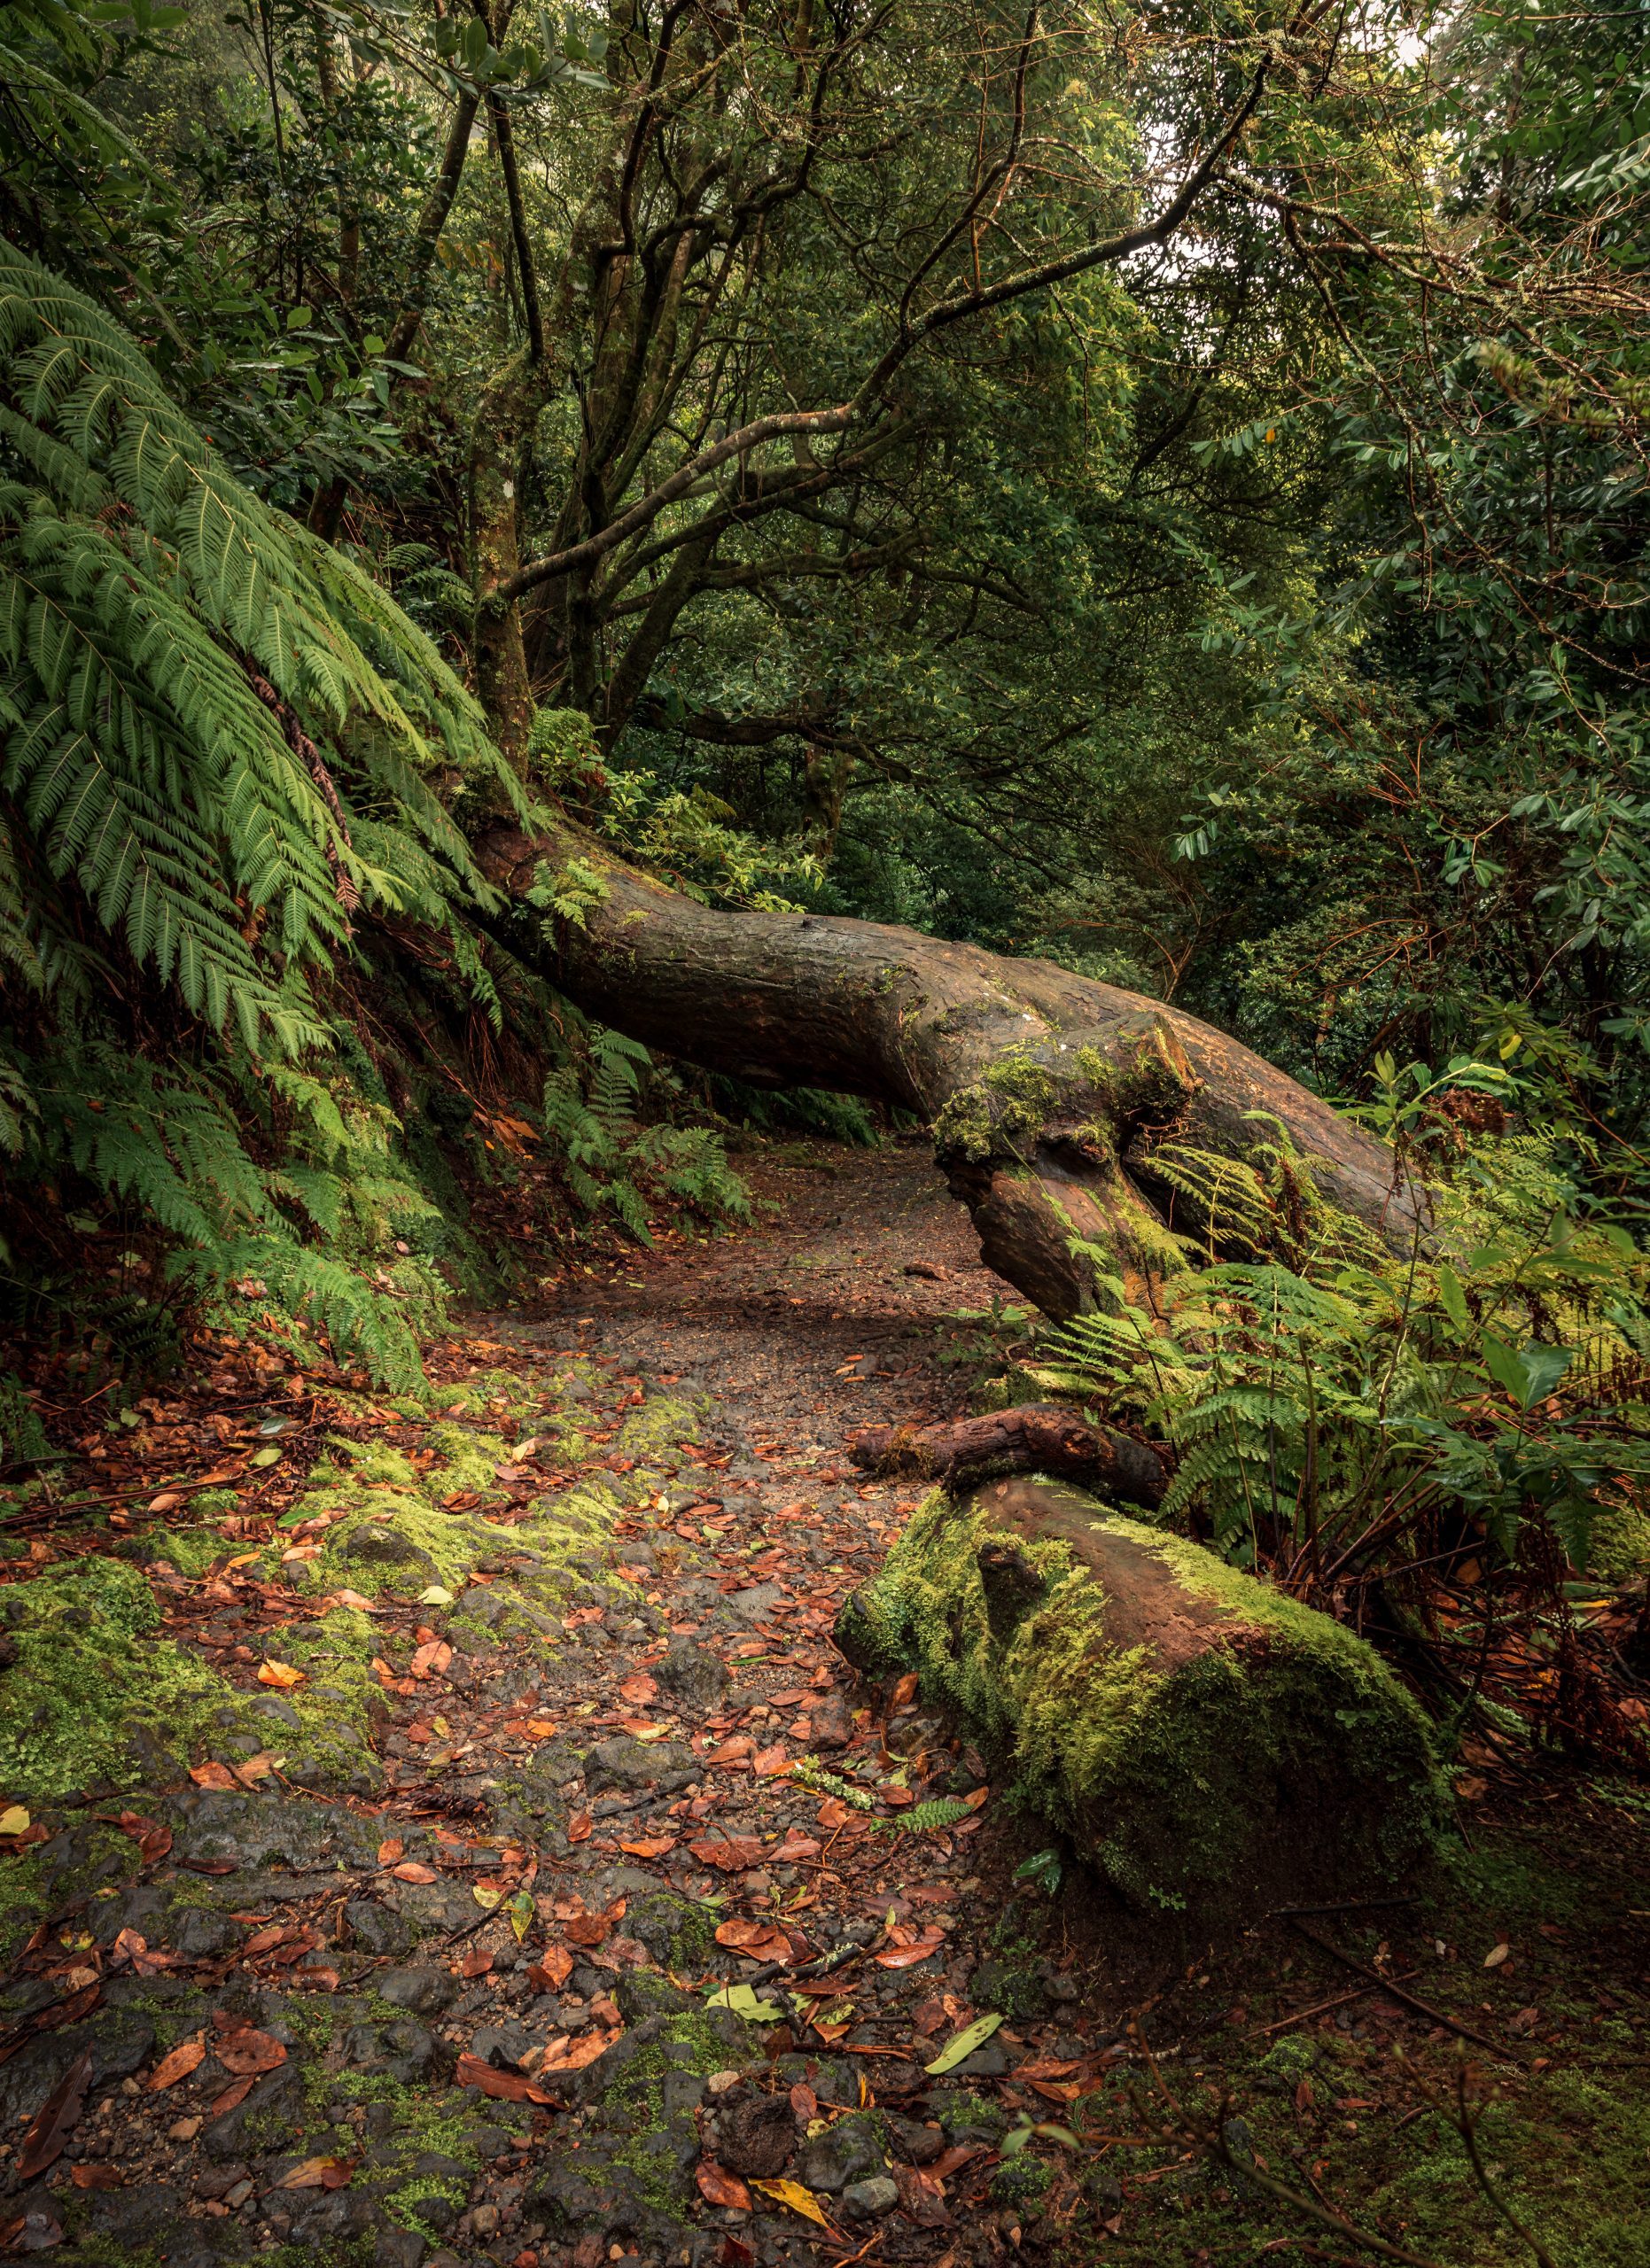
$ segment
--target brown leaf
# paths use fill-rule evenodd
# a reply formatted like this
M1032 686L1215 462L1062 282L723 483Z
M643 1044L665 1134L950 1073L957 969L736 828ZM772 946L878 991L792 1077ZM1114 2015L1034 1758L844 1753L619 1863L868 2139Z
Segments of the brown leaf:
M758 1777L776 1777L784 1775L791 1768L789 1752L782 1742L757 1751L751 1759L753 1770Z
M601 1945L609 1933L611 1923L606 1916L585 1915L568 1921L564 1926L565 1935L572 1944L584 1947L592 1947Z
M417 1679L441 1675L451 1663L452 1647L444 1641L435 1639L418 1646L412 1657L409 1666L411 1674Z
M541 1961L528 1969L528 1982L540 1992L555 1992L565 1982L573 1966L572 1957L564 1946L548 1948Z
M528 2101L542 2104L552 2101L521 2072L500 2070L472 2054L460 2054L455 2071L455 2083L462 2087L473 2087L491 2098L515 2101Z
M286 1925L276 1923L257 1930L240 1949L243 1958L255 1957L287 1942L296 1933Z
M355 2169L355 2163L333 2156L316 2156L306 2160L290 2171L277 2186L284 2189L317 2188L331 2191L347 2186Z
M194 2071L204 2059L206 2049L204 2034L181 2043L164 2056L149 2078L148 2085L152 2091L167 2088Z
M410 1860L403 1860L393 1867L392 1870L394 1878L413 1884L430 1884L438 1880L438 1871L421 1862Z
M376 1854L378 1866L386 1868L403 1859L405 1850L404 1841L398 1837L392 1837L382 1841Z
M488 1974L494 1967L494 1955L490 1950L476 1947L466 1953L461 1964L462 1974L467 1978L474 1978Z
M214 2053L224 2068L237 2077L259 2076L278 2067L287 2060L287 2048L270 2033L246 2027L217 2043Z
M895 1709L901 1707L913 1699L917 1690L918 1679L916 1673L907 1673L899 1679L892 1690L890 1706Z
M762 1858L762 1845L757 1837L722 1837L692 1842L689 1847L693 1855L704 1864L726 1872L742 1872L755 1867Z
M256 1674L258 1682L275 1688L290 1688L305 1680L306 1673L291 1666L274 1659L266 1659L260 1666Z
M209 2107L209 2114L214 2119L237 2107L247 2097L255 2084L255 2076L249 2076L237 2080L214 2098Z
M667 1835L644 1837L628 1841L621 1839L619 1845L620 1850L631 1855L650 1860L664 1856L675 1847L680 1837Z
M943 1939L938 1931L910 1944L891 1946L873 1954L872 1959L880 1966L894 1969L910 1967L931 1957L942 1950Z
M234 1790L238 1784L234 1775L222 1762L208 1761L190 1768L190 1778L200 1787L224 1790Z
M794 1828L790 1830L770 1855L772 1860L782 1863L818 1857L822 1846L818 1839Z
M76 2188L94 2190L113 2190L124 2186L123 2177L116 2167L105 2162L78 2163L70 2169L70 2180Z
M60 2156L82 2113L92 2071L92 2054L88 2049L75 2060L61 2082L43 2104L24 2135L15 2173L21 2182L33 2181Z
M709 1766L729 1767L751 1759L755 1751L755 1743L746 1736L736 1736L723 1742L705 1753L701 1761Z
M722 2167L714 2159L701 2159L697 2170L697 2182L701 2194L713 2205L743 2210L751 2210L751 2194L743 2181Z
M588 1840L593 1831L593 1819L588 1812L581 1811L572 1815L566 1830L570 1843L578 1843Z
M658 1689L655 1678L644 1673L638 1673L623 1679L619 1689L619 1694L627 1701L634 1705L643 1705L650 1703L656 1698Z

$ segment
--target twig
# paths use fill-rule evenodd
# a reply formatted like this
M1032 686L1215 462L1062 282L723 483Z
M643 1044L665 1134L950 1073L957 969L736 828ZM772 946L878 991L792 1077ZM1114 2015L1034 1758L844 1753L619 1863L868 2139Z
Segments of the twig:
M1422 2016L1506 2060L1518 2061L1518 2051L1466 2025L1421 1999L1406 1992L1403 1987L1344 1952L1297 1920L1292 1925L1319 1950Z

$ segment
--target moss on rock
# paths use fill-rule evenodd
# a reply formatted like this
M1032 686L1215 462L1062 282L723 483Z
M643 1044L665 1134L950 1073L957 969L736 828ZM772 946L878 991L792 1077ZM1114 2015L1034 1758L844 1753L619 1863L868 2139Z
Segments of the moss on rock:
M916 1669L926 1698L952 1709L1009 1764L1023 1796L1072 1837L1117 1891L1146 1910L1238 1910L1300 1885L1390 1878L1427 1852L1443 1813L1441 1787L1424 1717L1371 1648L1347 1630L1180 1539L1107 1513L1072 1490L1006 1483L962 1503L937 1493L915 1518L877 1579L848 1604L839 1642L860 1665ZM1047 1531L1004 1511L1015 1487L1058 1503Z

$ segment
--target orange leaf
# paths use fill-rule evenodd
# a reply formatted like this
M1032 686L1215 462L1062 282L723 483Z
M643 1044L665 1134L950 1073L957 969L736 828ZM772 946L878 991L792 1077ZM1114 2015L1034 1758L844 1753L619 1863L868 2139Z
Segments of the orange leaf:
M258 1682L266 1685L277 1688L291 1688L305 1680L306 1673L289 1665L272 1659L266 1659L260 1666L256 1674Z
M462 2087L473 2087L491 2098L515 2101L530 2101L542 2104L550 2100L521 2072L500 2070L472 2054L460 2054L455 2071L455 2083Z
M409 1666L411 1674L417 1679L443 1674L452 1660L452 1647L438 1638L418 1646L413 1655Z
M658 1836L629 1841L620 1840L619 1848L626 1853L645 1859L653 1860L666 1854L675 1847L679 1838L673 1836Z
M916 1673L907 1673L900 1677L893 1689L891 1699L891 1707L897 1709L909 1702L916 1693L918 1680Z
M406 1860L395 1865L391 1870L395 1879L414 1884L428 1884L438 1880L437 1871L426 1865L416 1861Z
M821 1827L834 1830L844 1827L852 1815L849 1808L836 1797L828 1797L821 1804L818 1815L818 1822Z
M758 1777L776 1777L784 1775L790 1769L788 1751L782 1744L778 1744L757 1752L752 1759L752 1767Z
M781 1863L814 1858L820 1854L821 1845L818 1839L793 1827L770 1855L772 1860Z
M877 1964L888 1969L901 1969L913 1966L933 1956L942 1949L944 1940L937 1937L930 1940L888 1947L875 1953L872 1958Z
M896 1785L888 1785L881 1790L883 1799L888 1806L898 1808L914 1805L915 1798L910 1789Z
M467 1978L475 1978L489 1973L494 1967L494 1956L491 1950L477 1947L466 1953L461 1964L462 1974Z
M247 2028L220 2041L214 2051L223 2067L237 2077L258 2076L277 2068L288 2059L286 2047L269 2033Z
M658 1689L655 1679L644 1673L639 1673L623 1679L619 1689L619 1694L627 1701L640 1705L650 1703L656 1698Z
M152 2091L168 2087L197 2069L206 2055L205 2039L203 2035L181 2043L166 2055L150 2076L148 2085Z
M701 2194L713 2205L743 2210L751 2210L751 2194L743 2181L722 2167L714 2159L703 2159L697 2168L697 2182Z
M239 1784L230 1768L219 1762L208 1761L191 1768L190 1776L194 1783L201 1787L231 1790Z
M531 1739L541 1740L553 1736L558 1728L555 1723L546 1719L534 1719L527 1720L520 1728Z
M288 2172L277 2186L284 2189L318 2188L330 2191L346 2186L352 2178L355 2167L352 2162L331 2156L317 2156L304 2161Z
M572 1815L569 1820L567 1833L569 1842L577 1843L589 1839L593 1830L593 1821L590 1813L581 1811Z
M540 1962L530 1968L527 1973L529 1983L539 1992L555 1992L568 1979L573 1965L572 1957L564 1946L549 1947Z
M755 1744L748 1736L738 1736L726 1741L705 1753L702 1761L707 1765L726 1767L743 1761L753 1756Z
M571 1942L582 1947L594 1947L601 1945L609 1933L611 1923L606 1916L586 1915L568 1921L565 1924L565 1935Z
M742 1872L756 1866L762 1857L762 1845L756 1837L727 1837L691 1842L689 1850L702 1863L725 1872Z
M377 1853L377 1863L381 1867L392 1866L404 1856L405 1845L401 1837L391 1837L381 1842Z
M74 2163L70 2170L70 2180L79 2189L112 2190L124 2186L123 2177L116 2167L105 2162Z

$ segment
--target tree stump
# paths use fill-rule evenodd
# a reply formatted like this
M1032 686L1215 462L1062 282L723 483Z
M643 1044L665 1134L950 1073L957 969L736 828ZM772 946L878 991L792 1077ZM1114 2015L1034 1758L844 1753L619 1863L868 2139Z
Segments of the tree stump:
M866 1673L916 1670L924 1699L948 1711L1125 1899L1145 1913L1183 1916L1188 1928L1254 1917L1275 1905L1363 1895L1402 1880L1426 1855L1444 1815L1444 1792L1424 1714L1372 1648L1354 1634L1188 1542L1117 1515L1066 1484L1017 1477L928 1500L876 1579L846 1602L836 1634L845 1656Z

